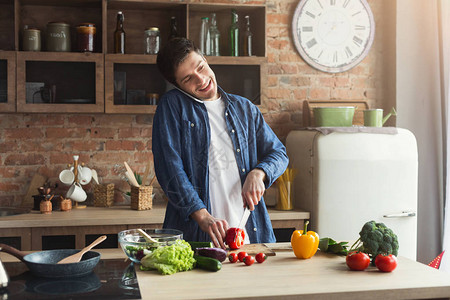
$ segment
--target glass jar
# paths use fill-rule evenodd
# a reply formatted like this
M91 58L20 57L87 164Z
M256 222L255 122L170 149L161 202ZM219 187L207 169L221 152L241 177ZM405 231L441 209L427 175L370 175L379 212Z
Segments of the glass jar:
M23 51L40 51L41 49L41 31L35 28L25 28L23 32Z
M81 52L94 52L95 50L95 39L96 29L95 24L91 23L83 23L76 27L77 37L77 50Z
M156 54L159 52L160 46L160 33L159 28L155 27L152 27L145 30L145 38L144 45L145 49L144 53L147 54Z
M159 94L155 93L147 93L146 96L146 104L151 105L156 105L158 104Z
M70 52L71 50L70 28L69 24L62 22L48 22L46 29L46 47L47 51L64 52Z

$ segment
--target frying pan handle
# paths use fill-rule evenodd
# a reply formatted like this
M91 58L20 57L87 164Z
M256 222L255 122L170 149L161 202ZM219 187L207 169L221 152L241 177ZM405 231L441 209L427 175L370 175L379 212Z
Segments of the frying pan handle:
M24 256L27 254L15 248L5 244L1 244L0 242L0 251L2 251L14 256L23 262L25 262L24 260Z

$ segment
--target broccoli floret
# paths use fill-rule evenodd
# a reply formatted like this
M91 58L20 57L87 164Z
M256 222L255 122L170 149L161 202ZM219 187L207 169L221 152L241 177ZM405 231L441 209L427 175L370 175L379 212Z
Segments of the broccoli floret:
M399 247L397 235L389 228L383 223L377 223L373 221L366 222L359 234L360 236L358 242L363 245L359 245L357 249L368 254L372 257L373 261L378 254L392 254L396 256L398 255L398 249Z

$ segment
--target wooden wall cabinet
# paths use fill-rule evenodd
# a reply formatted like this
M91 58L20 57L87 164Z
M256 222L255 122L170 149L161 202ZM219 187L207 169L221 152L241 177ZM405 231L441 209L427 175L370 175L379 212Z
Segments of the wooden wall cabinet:
M39 52L24 52L22 51L17 53L17 86L26 88L18 88L17 93L17 112L40 112L44 113L49 112L72 113L100 113L104 112L104 79L104 61L102 53L63 53Z
M16 52L12 51L0 51L0 112L16 112Z
M265 84L266 72L266 6L257 4L238 4L192 3L188 0L183 1L159 0L69 0L63 1L45 0L0 0L0 51L0 68L0 75L6 67L8 75L8 101L2 101L0 94L0 112L54 113L109 113L146 114L155 112L156 106L147 101L145 95L152 94L161 95L172 87L161 77L156 65L156 55L144 55L144 30L150 27L159 27L161 35L161 48L165 45L169 37L171 17L176 17L179 36L190 38L198 45L201 19L215 13L219 30L221 34L220 50L221 56L208 56L207 60L216 74L219 84L225 91L245 96L257 105L263 104L262 88ZM253 57L230 57L228 30L231 23L231 9L238 11L241 37L245 27L244 16L249 15L253 37ZM71 25L72 52L48 52L46 48L46 26L49 21L63 21ZM76 26L86 22L96 24L95 51L92 53L77 53ZM42 51L37 52L22 51L22 33L25 26L34 27L41 30ZM126 35L126 54L115 54L113 50L117 11L122 11L125 17L124 28Z

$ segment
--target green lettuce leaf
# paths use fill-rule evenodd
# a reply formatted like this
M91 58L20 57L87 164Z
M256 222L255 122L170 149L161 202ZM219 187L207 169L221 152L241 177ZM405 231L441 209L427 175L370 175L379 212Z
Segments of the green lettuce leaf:
M169 246L161 246L156 249L151 253L147 255L141 259L141 270L149 270L156 269L161 273L165 275L170 275L178 272L192 270L194 266L195 260L193 257L194 253L192 250L190 244L183 240L177 240L175 243Z

